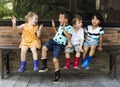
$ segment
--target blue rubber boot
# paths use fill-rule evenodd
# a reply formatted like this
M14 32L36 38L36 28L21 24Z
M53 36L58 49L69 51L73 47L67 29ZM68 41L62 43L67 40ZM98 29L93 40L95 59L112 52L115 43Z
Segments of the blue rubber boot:
M81 64L83 64L86 59L87 58L81 60Z
M82 64L87 60L89 56L87 54L85 58L81 60L81 64Z
M38 60L34 60L34 71L38 71Z
M19 69L18 68L18 72L24 72L26 65L26 61L21 61L21 65Z
M82 64L82 67L86 69L89 69L89 66L91 62L92 58L93 57L87 56L86 56L85 60Z

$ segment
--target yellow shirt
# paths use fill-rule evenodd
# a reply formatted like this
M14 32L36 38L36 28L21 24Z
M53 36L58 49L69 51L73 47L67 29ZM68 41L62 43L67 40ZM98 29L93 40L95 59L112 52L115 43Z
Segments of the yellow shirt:
M22 46L26 46L30 48L40 48L41 46L41 42L37 36L36 34L38 27L38 25L34 26L31 26L26 23L24 28L22 32L22 40L20 44L20 49Z

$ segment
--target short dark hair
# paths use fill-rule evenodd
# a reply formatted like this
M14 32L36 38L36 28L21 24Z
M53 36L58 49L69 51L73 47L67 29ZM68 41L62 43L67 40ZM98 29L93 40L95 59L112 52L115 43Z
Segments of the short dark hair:
M62 11L58 14L63 14L66 19L68 19L68 23L70 23L72 18L71 13L67 11Z
M72 24L75 25L77 20L80 21L82 20L82 17L79 15L75 15L75 16L72 20Z
M95 15L96 17L100 22L99 26L101 27L105 26L102 24L104 23L104 19L102 15L99 13L95 13L94 15L93 13L92 19L93 19Z

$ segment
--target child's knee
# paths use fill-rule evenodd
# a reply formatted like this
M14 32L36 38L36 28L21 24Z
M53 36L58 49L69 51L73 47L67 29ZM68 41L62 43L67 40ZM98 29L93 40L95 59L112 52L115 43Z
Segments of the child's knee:
M87 53L89 49L86 45L84 48L84 53Z
M66 56L71 54L68 52L65 53Z
M84 53L87 53L88 51L89 50L84 50L83 54Z
M95 51L96 50L96 46L92 46L91 49L91 51Z
M28 52L26 51L22 50L21 53L21 55L24 55Z
M76 55L81 55L81 53L80 52L76 52Z
M37 49L35 48L31 48L32 53L33 52L37 52Z
M42 49L42 51L47 51L48 50L46 46L43 46Z
M59 63L58 59L57 58L53 58L53 63L55 64Z

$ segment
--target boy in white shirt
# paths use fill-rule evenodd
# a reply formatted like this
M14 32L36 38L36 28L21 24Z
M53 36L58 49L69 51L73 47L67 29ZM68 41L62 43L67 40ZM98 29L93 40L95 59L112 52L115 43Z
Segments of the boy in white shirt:
M74 50L76 53L74 60L74 61L73 65L74 69L80 69L79 64L79 63L81 52L83 52L83 48L82 47L84 40L84 31L82 27L82 18L78 15L76 15L74 19L72 21L73 26L74 30L73 29L72 37L69 41L68 45L67 45L65 50L66 60L66 66L65 64L64 69L69 69L70 67L70 53L73 53Z

